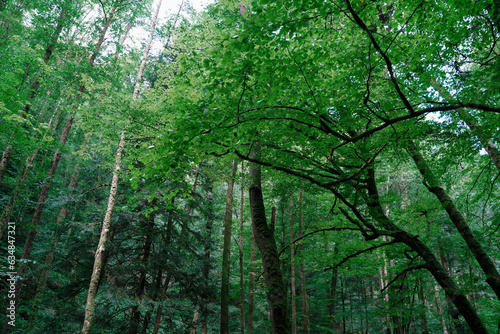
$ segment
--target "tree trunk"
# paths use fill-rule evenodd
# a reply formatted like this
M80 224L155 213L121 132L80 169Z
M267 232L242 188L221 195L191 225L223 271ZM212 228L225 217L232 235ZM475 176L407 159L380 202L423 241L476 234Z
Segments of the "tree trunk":
M2 155L2 157L0 161L0 185L2 184L3 178L7 168L13 148L13 146L12 145L8 145L5 149Z
M305 266L302 260L299 266L301 287L302 306L303 314L303 320L305 333L309 334L310 330L309 317L309 308L307 292L306 286L305 271ZM304 222L303 217L304 213L303 206L304 196L304 192L302 188L300 191L299 203L300 207L299 226L299 238L303 238L303 230ZM302 257L303 251L303 243L299 244L299 249Z
M292 318L291 323L291 333L296 334L297 330L297 323L296 302L296 298L295 275L295 266L294 259L295 253L293 240L294 240L293 215L293 200L291 195L289 199L289 204L290 226L290 263L291 285L291 314Z
M44 292L49 272L49 268L53 262L55 252L61 235L63 231L62 225L67 215L68 211L66 207L61 208L58 214L57 219L57 225L55 230L51 241L51 245L48 252L46 256L45 262L37 287L35 295L33 299L33 303L32 310L29 323L30 329L32 324L36 318L36 307L37 297ZM79 174L79 164L77 164L74 171L68 187L68 196L65 197L67 201L71 195L76 184L77 179Z
M94 305L97 292L98 284L101 274L103 254L105 250L108 237L108 233L110 228L111 218L114 206L117 190L119 175L121 168L121 157L125 142L125 134L122 132L118 149L116 155L115 169L114 169L108 204L103 223L99 243L95 255L95 259L90 283L89 287L85 313L85 317L82 329L81 334L89 334L94 313Z
M383 228L396 240L405 244L418 254L425 261L425 267L434 277L438 283L453 302L470 327L473 333L482 334L488 333L477 313L464 294L457 285L451 278L432 252L417 236L402 230L393 223L384 213L381 206L375 180L375 172L373 168L368 168L368 174L367 185L369 200L367 204L371 216L380 223Z
M141 84L144 71L152 41L154 35L156 23L157 23L158 15L162 2L162 0L159 0L159 2L155 12L152 18L151 26L151 30L149 36L143 55L137 77L136 82L136 83L133 94L133 98L136 99L139 93L140 85Z
M455 205L453 201L446 191L442 188L437 179L429 168L425 159L420 153L412 140L409 140L407 149L414 161L424 180L424 184L430 192L434 194L448 214L451 220L486 275L486 281L494 291L499 301L500 299L500 276L493 262L477 239L468 225L465 218Z
M61 155L61 149L65 144L72 126L73 120L73 116L71 113L68 117L67 121L60 139L60 147L56 151L53 157L49 171L39 196L31 224L32 228L29 232L25 244L22 257L21 259L26 260L30 259L32 250L34 245L34 241L37 233L37 229L40 223L41 217L53 180L53 176L56 172ZM21 264L18 271L19 275L24 274L25 266ZM22 263L26 263L23 260Z
M131 319L128 334L136 334L138 333L140 318L140 312L138 309L144 294L144 290L146 282L147 267L147 263L149 259L151 251L152 241L152 237L154 225L155 214L153 213L148 217L146 219L146 223L144 227L145 234L141 258L141 266L138 279L135 290L134 295L136 303L131 309Z
M14 209L15 204L25 182L30 168L38 152L38 149L35 149L30 157L27 158L22 171L18 179L18 182L12 193L0 219L0 240L2 239L4 231L9 221L11 216Z
M251 238L251 253L250 262L249 285L248 309L247 325L248 323L248 334L253 334L254 329L253 325L254 317L255 302L254 299L255 291L256 261L257 261L256 256L256 244L254 232L252 227Z
M244 261L243 250L243 230L244 216L243 218L244 210L244 190L245 186L243 181L244 163L243 160L241 164L242 174L241 194L240 203L240 224L239 247L239 258L240 280L239 284L240 290L240 328L241 334L244 334L245 324L245 306L244 283L244 269L243 265Z
M123 35L120 41L115 54L115 59L118 59L121 51L130 31L132 27L132 22L128 22L127 26Z
M156 315L154 328L152 334L156 334L158 333L161 321L162 312L163 306L160 304L158 307ZM171 272L169 271L165 280L164 286L162 291L160 300L164 300L166 297L171 277Z
M227 193L226 198L226 205L224 222L223 243L222 266L221 300L221 309L220 332L221 334L225 334L229 333L229 285L230 263L230 256L232 221L232 211L233 191L236 168L237 166L236 161L233 161L229 176Z
M53 36L50 41L45 50L44 58L44 63L47 65L51 57L55 48L57 42L62 31L64 23L67 13L67 9L62 9L57 22L56 28L54 32ZM21 111L20 116L24 118L29 111L31 107L31 101L35 96L36 92L40 85L40 75L37 75L34 80L30 87L30 91L27 97L29 101Z
M26 240L21 258L20 264L18 268L17 275L21 277L25 274L27 267L27 262L31 257L31 253L34 243L46 199L47 199L52 182L52 178L56 171L61 155L60 150L65 145L73 120L72 114L70 114L60 139L60 145L61 147L56 150L49 169L48 174L40 193L34 215L31 224L32 228L30 229ZM17 304L20 299L22 286L22 280L17 280L16 283L15 295L14 300ZM10 326L6 325L7 327L4 326L3 333L10 333ZM33 159L36 154L37 150L34 151L36 152L32 155Z
M268 301L271 318L271 326L273 334L290 333L290 324L288 316L286 291L281 271L277 249L273 234L267 223L261 185L261 170L259 165L251 162L249 170L249 177L250 181L249 194L252 219L252 225L257 245L260 251L263 265L265 279L268 292ZM251 156L251 158L256 158L260 152L260 146L254 141Z
M91 67L93 67L95 61L104 41L107 31L114 16L116 10L116 6L114 5L113 5L108 16L96 46L89 60L89 63Z

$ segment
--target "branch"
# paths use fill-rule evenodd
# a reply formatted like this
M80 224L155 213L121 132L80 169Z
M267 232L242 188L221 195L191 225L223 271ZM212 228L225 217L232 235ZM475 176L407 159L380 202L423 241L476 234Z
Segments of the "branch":
M381 292L385 291L386 289L400 277L411 271L416 270L424 269L428 269L428 266L423 264L421 265L419 265L407 268L400 273L395 276L382 290L381 288Z
M354 231L358 231L360 230L356 228L340 227L333 227L329 228L319 229L312 232L310 232L294 240L289 244L281 249L278 255L278 257L289 247L299 241L309 236L320 232L329 231L340 231L347 230Z
M392 240L392 241L373 246L350 255L341 260L339 263L334 266L323 269L326 271L338 268L340 266L345 263L350 259L367 252L383 247L393 244L397 243L400 241Z

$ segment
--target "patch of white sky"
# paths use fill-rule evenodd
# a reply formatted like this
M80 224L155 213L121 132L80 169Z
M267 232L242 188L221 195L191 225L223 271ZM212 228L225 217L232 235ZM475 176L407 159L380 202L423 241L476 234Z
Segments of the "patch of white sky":
M204 11L208 4L214 3L214 0L162 0L157 22L156 27L157 30L165 25L170 16L177 15L182 4L183 9L179 15L187 16L185 9L187 7L192 7L198 12ZM152 16L158 5L159 0L154 0L152 7L152 11L146 25L139 27L132 28L127 42L125 43L130 47L137 48L141 48L141 45L144 45L150 33L150 25ZM155 34L149 55L150 57L157 55L163 50L164 44L166 41L159 38Z

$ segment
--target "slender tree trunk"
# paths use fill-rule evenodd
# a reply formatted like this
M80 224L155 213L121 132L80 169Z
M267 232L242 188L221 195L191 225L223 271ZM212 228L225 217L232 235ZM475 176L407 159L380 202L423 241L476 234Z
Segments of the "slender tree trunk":
M437 312L439 317L442 330L443 334L447 334L449 333L446 325L446 319L444 318L443 311L441 304L441 301L439 297L439 289L437 285L434 286L435 294L435 303Z
M243 218L244 210L244 188L245 188L243 175L244 171L244 164L243 160L241 164L242 176L241 190L240 207L240 218L239 251L239 258L240 280L239 284L240 290L240 328L241 334L244 334L245 328L245 306L244 283L244 269L243 265L244 261L243 246L243 230L244 216Z
M251 253L250 262L249 285L248 309L247 325L248 323L248 334L253 334L254 328L253 321L254 323L254 316L255 302L254 298L255 292L256 260L257 262L256 253L256 248L257 248L253 229L252 227L251 238Z
M63 28L67 14L67 9L62 9L57 22L56 28L54 32L53 36L50 41L45 50L44 58L44 63L47 65L52 55ZM24 118L29 111L31 107L31 101L34 97L40 85L40 75L37 75L32 83L30 88L30 92L27 97L29 101L22 110L20 116Z
M116 155L115 169L114 169L108 204L103 223L99 243L95 255L95 259L90 283L89 287L85 313L85 317L82 329L81 334L89 334L95 310L95 301L98 285L101 275L103 255L106 248L106 244L108 237L108 233L110 228L111 218L114 207L118 184L119 176L121 168L121 159L125 141L125 134L122 132L118 149Z
M223 243L222 266L221 302L221 309L220 332L221 334L225 334L229 333L229 285L231 240L232 220L232 211L233 191L236 168L237 166L236 161L233 161L230 173L226 198L226 205L224 222Z
M423 280L420 278L418 278L417 281L418 296L422 309L422 310L419 315L420 319L421 327L421 333L424 334L429 334L429 332L427 320L427 314L426 297L424 293Z
M141 84L144 71L148 56L151 45L153 38L158 17L158 14L163 0L159 0L159 2L155 12L152 18L151 24L151 28L147 43L143 55L138 73L134 90L133 94L133 98L136 99L139 93L140 85Z
M205 260L203 266L203 282L202 289L207 292L209 284L210 264L211 250L213 241L212 240L212 226L214 217L213 210L213 186L210 184L207 197L209 206L206 227L207 238L205 244ZM202 334L207 334L208 330L207 319L207 309L208 299L201 297L201 309L202 323L201 330Z
M154 328L152 334L157 334L161 323L161 319L162 315L163 305L159 304L156 314L155 323ZM161 300L165 300L171 277L171 273L170 270L167 274L161 295Z
M249 194L252 219L252 227L255 235L256 243L260 250L263 266L265 279L268 292L268 301L271 318L271 326L273 334L290 333L290 324L288 316L286 289L283 280L276 245L273 234L267 223L261 185L261 170L259 165L251 162L249 170L249 175L250 183ZM260 146L254 141L251 155L251 159L257 158L260 152Z
M31 224L32 227L29 232L25 244L19 267L17 273L18 276L23 277L27 268L27 262L31 257L31 252L33 248L35 238L37 233L37 229L40 223L41 217L46 199L47 199L52 182L52 178L56 171L61 155L60 150L61 148L58 148L55 153L50 166L47 177L42 188ZM72 125L73 119L72 115L70 114L60 139L60 146L63 147L65 144ZM15 286L16 286L14 300L16 305L20 299L22 286L22 280L17 280ZM3 329L3 333L10 333L11 327L6 324ZM33 159L34 157L36 154L33 154Z
M12 153L13 147L12 145L8 145L5 149L2 155L2 157L0 161L0 185L2 184L3 178L5 173L7 169L8 163L10 159Z
M309 317L309 308L307 292L306 285L305 270L305 266L302 260L299 266L301 287L302 306L303 314L303 320L305 332L307 334L309 334L310 330ZM299 238L303 238L304 214L303 206L304 196L304 192L302 188L300 191L299 203L300 207L299 226ZM299 246L301 257L303 254L303 247L302 242Z
M116 9L116 5L113 5L108 16L96 46L95 49L90 57L89 62L90 66L93 67L98 54L99 54L100 50L101 49L108 29L115 14Z
M494 291L500 301L500 276L493 262L477 239L468 225L465 218L455 205L453 201L446 191L442 188L437 179L429 168L425 159L420 153L412 140L408 141L408 151L411 155L424 180L424 184L437 198L448 214L451 220L486 275L486 281Z
M45 262L36 291L35 295L33 299L33 303L32 310L29 323L30 329L32 324L36 318L36 309L37 297L41 295L44 292L49 272L49 268L53 262L55 252L61 235L63 231L62 225L67 215L68 211L65 205L59 212L57 218L57 223L56 230L54 231L49 250L46 256ZM67 201L71 195L76 184L77 179L79 174L79 164L77 164L74 171L68 187L68 195L66 198Z
M38 149L35 149L30 157L27 158L22 171L18 179L18 182L12 193L0 219L0 240L2 239L3 233L9 221L20 193L25 182L29 171L36 156L38 152Z
M53 178L59 163L61 155L61 149L65 144L72 126L73 120L73 116L71 113L68 117L67 121L60 139L60 148L57 149L52 160L47 177L40 193L32 220L31 224L32 228L29 232L25 244L22 257L21 259L26 260L30 259L32 250L34 245L34 241L37 233L37 229L40 223L42 213L52 184ZM20 265L18 274L20 275L24 274L24 270L21 269L24 265Z
M293 202L292 195L290 195L289 202L290 227L290 253L291 251L290 260L291 286L291 314L292 318L291 323L291 333L296 334L297 330L297 322L296 301L296 297L295 274L295 267L294 258L295 254L294 244L293 240L294 240L293 214Z
M466 321L473 332L479 334L484 334L488 333L477 313L464 294L439 262L432 251L416 236L402 230L393 223L384 213L381 206L375 180L375 170L369 167L368 172L367 186L369 198L367 205L371 216L378 221L381 225L392 237L408 246L420 256L424 260L426 269L430 272L452 301Z
M153 232L155 215L153 213L147 218L144 230L145 232L142 253L140 261L141 261L141 266L138 279L135 290L134 295L136 303L131 309L131 318L130 325L128 330L128 334L136 334L138 333L140 318L139 304L141 303L144 293L145 286L146 282L147 266L148 261L150 256L152 243L152 236Z
M329 305L330 329L335 330L333 329L337 329L338 323L335 317L335 310L337 299L337 289L338 273L338 269L333 267L332 271L332 275L330 283L330 291L329 295L330 299ZM334 248L334 253L336 253L338 248L337 249L337 245L335 245Z
M116 60L117 59L118 59L121 52L123 48L123 46L125 42L132 27L132 22L128 22L124 33L119 43L119 45L117 45L117 49L114 56Z

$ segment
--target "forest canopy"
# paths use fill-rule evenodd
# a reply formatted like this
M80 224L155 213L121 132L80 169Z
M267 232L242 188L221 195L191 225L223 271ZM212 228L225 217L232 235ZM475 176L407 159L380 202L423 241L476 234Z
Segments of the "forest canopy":
M216 1L197 12L187 0L167 16L162 1L84 0L0 0L0 220L3 333L396 333L496 333L500 331L500 88L500 0L459 1L289 0Z

